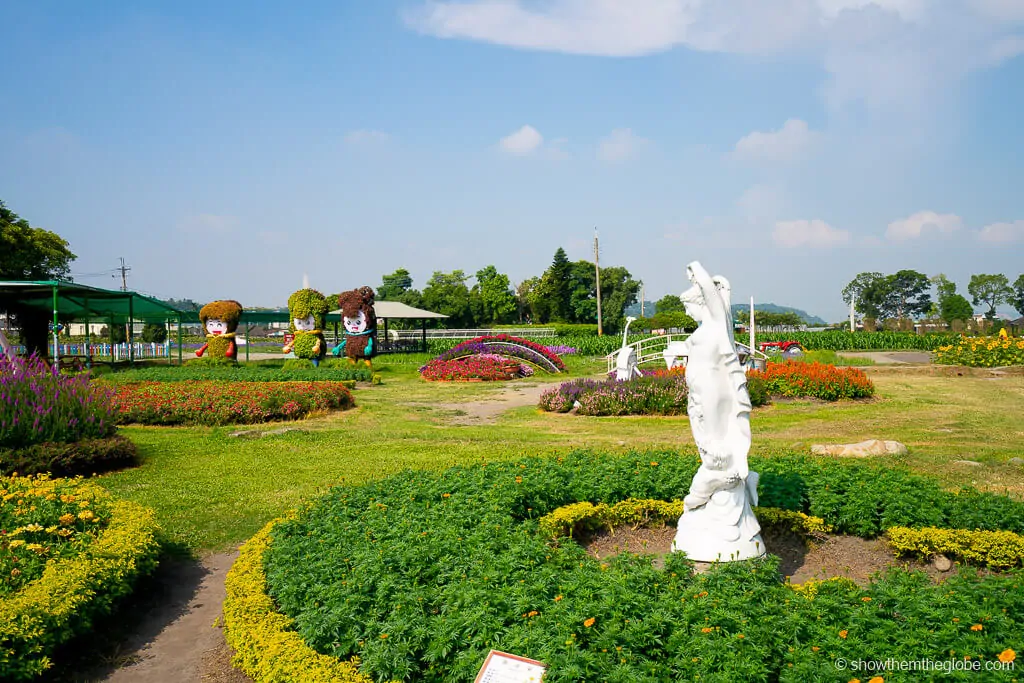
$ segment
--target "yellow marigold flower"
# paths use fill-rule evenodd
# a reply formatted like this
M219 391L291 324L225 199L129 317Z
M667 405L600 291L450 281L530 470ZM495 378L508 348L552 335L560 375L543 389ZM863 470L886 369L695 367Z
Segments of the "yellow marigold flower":
M587 619L583 622L585 627L588 628L592 627L596 621L596 620L597 619L592 617Z
M75 515L71 514L65 514L60 516L58 521L62 525L66 526L74 523L75 519L76 519Z
M44 527L37 523L32 523L24 527L24 530L30 532L36 532L43 531Z
M959 623L960 619L958 618L954 618L952 619L953 623Z
M846 637L847 639L848 631L844 629L839 631L839 637L845 639Z
M1013 649L1008 648L1001 652L998 656L999 661L1003 663L1011 663L1015 661L1016 654Z
M9 546L11 548L16 548L26 544L26 542L22 539L15 539L10 541Z
M84 510L78 514L78 518L84 521L92 520L95 516L93 512L89 510Z
M971 630L974 631L979 631L983 630L983 625L979 623L980 624L975 624L971 626Z

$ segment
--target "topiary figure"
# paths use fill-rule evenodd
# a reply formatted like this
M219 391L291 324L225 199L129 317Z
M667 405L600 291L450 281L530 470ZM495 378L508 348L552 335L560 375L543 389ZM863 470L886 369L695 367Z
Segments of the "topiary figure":
M376 353L376 315L374 310L375 292L369 287L365 286L339 294L339 303L341 308L344 331L344 339L332 351L333 355L340 356L343 351L351 364L361 359L368 367L372 367L371 359Z
M328 306L325 296L315 289L306 288L295 292L287 299L291 319L289 328L294 334L294 339L283 347L284 353L294 352L296 358L311 360L314 366L318 366L321 359L326 355L327 347L322 331L325 324L325 318L328 311Z
M222 300L209 303L200 310L199 317L207 333L207 343L195 351L197 357L202 357L205 352L209 351L211 360L227 359L237 362L237 346L235 342L235 334L242 312L242 307L239 302L232 300Z

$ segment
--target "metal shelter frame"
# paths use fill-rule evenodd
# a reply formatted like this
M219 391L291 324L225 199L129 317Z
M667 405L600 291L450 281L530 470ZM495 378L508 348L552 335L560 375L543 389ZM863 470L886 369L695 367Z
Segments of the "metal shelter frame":
M61 280L41 280L37 281L0 281L0 310L15 314L20 310L52 311L53 362L61 363L59 336L61 321L85 322L86 365L92 367L92 357L88 350L91 343L90 323L98 319L106 322L113 346L113 325L128 323L127 338L130 364L135 362L134 346L132 342L135 321L168 323L173 320L178 321L178 363L182 364L181 323L182 311L154 298L132 291L108 290Z

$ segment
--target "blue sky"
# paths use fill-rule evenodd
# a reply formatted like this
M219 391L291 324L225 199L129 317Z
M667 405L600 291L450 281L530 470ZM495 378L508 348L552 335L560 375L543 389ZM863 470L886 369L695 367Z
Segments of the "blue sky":
M327 293L378 282L381 275L406 266L420 288L434 270L473 272L490 262L517 281L543 271L560 245L574 258L588 258L595 225L600 231L603 264L623 265L646 284L648 299L685 289L684 265L695 258L733 282L734 297L796 306L831 320L844 317L840 289L859 271L910 268L951 276L964 294L972 272L1002 272L1014 280L1024 269L1024 0L501 0L410 2L307 2L298 11L276 3L132 3L0 2L6 57L0 80L6 103L0 111L0 196L13 210L71 241L79 281L105 287L120 255L131 265L130 287L164 297L235 298L247 305L281 305L304 278Z

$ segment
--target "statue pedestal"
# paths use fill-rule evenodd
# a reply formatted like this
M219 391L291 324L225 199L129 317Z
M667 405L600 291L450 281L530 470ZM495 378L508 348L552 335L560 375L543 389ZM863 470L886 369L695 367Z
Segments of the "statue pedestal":
M766 554L765 545L760 535L760 528L747 499L747 484L741 481L734 488L715 492L704 506L686 511L679 520L677 533L672 547L673 551L685 552L690 560L702 562L727 562L762 557Z

